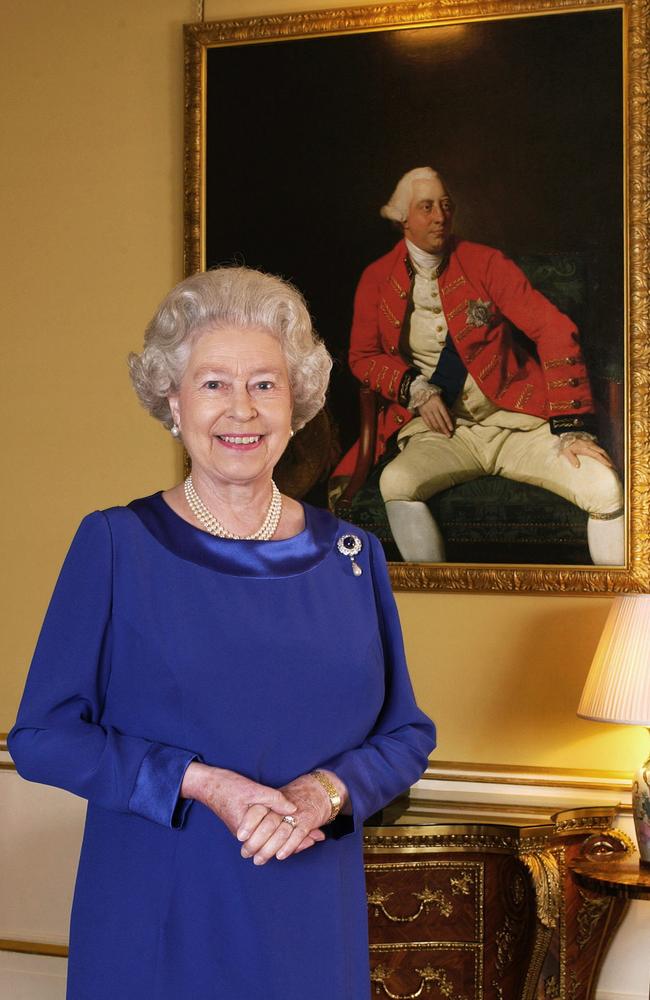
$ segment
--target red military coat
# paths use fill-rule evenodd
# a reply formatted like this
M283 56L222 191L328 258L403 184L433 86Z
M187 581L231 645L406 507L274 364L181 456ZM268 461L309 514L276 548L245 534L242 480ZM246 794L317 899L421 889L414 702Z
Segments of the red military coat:
M499 408L551 419L555 430L584 429L584 416L595 412L590 386L575 324L531 285L521 270L498 250L484 245L462 240L455 241L438 274L441 303L451 337L464 364L486 396ZM349 356L350 369L362 384L377 390L388 404L380 411L375 460L384 452L387 439L414 415L400 402L400 385L412 367L408 351L410 291L414 272L403 239L388 254L367 266L356 290ZM537 356L515 343L507 319L528 336L536 347ZM356 463L357 444L344 457L333 475L350 475Z

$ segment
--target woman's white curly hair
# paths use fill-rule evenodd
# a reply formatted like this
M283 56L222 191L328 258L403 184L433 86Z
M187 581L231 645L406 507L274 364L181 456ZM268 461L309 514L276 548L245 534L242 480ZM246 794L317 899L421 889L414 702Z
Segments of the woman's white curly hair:
M167 396L179 388L195 338L203 332L230 327L240 330L256 328L266 330L278 339L286 359L293 404L292 425L295 430L305 425L324 405L332 360L325 346L315 334L307 307L301 293L290 283L278 277L244 267L222 267L193 275L181 282L165 297L145 331L143 353L130 353L128 360L131 379L140 401L151 415L171 429L173 422Z

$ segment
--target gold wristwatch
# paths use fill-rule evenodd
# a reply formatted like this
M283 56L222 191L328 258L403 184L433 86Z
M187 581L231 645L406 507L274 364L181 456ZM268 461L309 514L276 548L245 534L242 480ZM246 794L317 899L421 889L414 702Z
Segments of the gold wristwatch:
M331 808L331 812L328 823L333 821L340 811L342 804L341 797L336 787L327 775L320 771L315 771L310 773L323 787L327 793L330 800Z

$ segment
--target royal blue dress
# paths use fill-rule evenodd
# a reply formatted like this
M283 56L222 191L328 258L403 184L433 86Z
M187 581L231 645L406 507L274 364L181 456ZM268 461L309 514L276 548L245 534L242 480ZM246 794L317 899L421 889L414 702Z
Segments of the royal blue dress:
M406 669L399 623L381 547L374 537L306 504L306 529L291 539L267 542L219 540L186 523L157 495L85 517L69 550L47 614L9 746L19 772L27 779L62 787L89 800L73 906L67 1000L366 1000L370 997L366 902L361 850L362 821L419 778L435 741L433 724L417 709ZM256 868L218 817L200 803L179 799L185 767L194 759L231 769L274 788L318 767L334 770L349 788L354 813L327 826L327 840L291 858ZM350 531L362 541L359 577L335 543Z

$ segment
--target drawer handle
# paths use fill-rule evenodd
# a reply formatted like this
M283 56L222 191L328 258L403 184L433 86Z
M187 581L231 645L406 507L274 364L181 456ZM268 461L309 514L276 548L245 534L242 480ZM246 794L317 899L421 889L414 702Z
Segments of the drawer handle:
M393 915L387 909L385 904L393 896L395 892L385 892L379 888L373 890L367 894L368 905L374 906L376 915L381 911L388 920L399 923L416 921L423 912L427 912L432 905L436 906L442 916L449 918L453 912L453 903L444 894L441 890L431 890L427 885L421 893L414 892L410 894L420 902L414 914L404 916Z
M453 987L445 971L428 966L422 969L416 969L417 974L422 978L420 984L415 992L400 994L393 993L387 986L385 981L390 975L390 970L383 965L379 964L371 970L371 982L375 983L375 991L378 995L381 989L390 1000L417 1000L424 992L429 993L433 984L439 986L441 995L449 1000L464 1000L464 998L454 994Z

